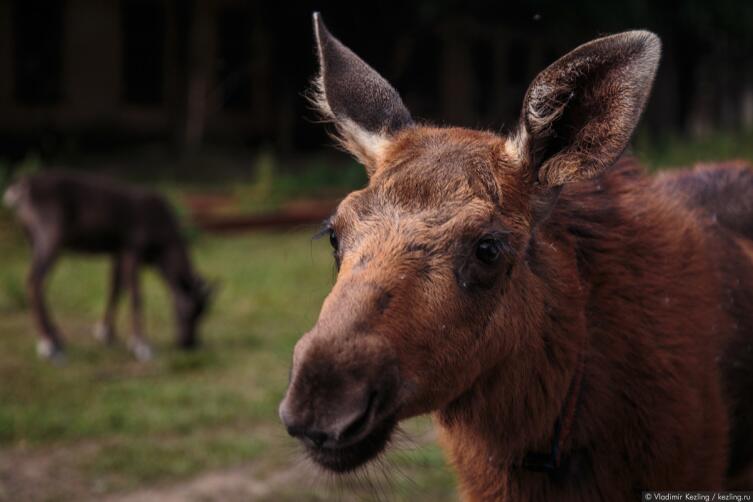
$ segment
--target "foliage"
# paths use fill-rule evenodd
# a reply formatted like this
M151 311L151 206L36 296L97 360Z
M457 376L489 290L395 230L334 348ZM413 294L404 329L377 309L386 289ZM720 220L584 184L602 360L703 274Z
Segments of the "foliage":
M639 136L636 142L635 150L643 162L651 169L658 169L691 166L697 163L718 161L728 159L746 159L753 162L753 132L739 134L717 133L705 138L690 142L678 136L672 135L659 139L651 138L646 135Z

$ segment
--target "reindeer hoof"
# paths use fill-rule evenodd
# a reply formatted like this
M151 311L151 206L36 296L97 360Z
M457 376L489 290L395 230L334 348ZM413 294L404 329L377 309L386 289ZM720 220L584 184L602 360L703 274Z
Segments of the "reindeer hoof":
M42 359L48 360L56 364L62 364L65 360L64 353L61 347L57 345L48 339L40 339L37 344L36 348L38 356Z
M112 344L114 340L114 333L112 328L103 322L98 322L94 327L93 332L94 338L100 342L107 345Z
M131 351L136 359L139 361L144 362L151 360L153 356L152 350L149 345L144 342L138 341L140 342L134 342L131 346Z

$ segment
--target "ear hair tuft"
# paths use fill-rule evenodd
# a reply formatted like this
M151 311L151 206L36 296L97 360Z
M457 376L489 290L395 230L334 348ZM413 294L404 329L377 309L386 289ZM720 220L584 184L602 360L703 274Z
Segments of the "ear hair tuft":
M310 102L324 120L334 123L337 131L335 137L340 145L360 160L372 172L393 135L401 129L410 126L413 122L398 93L386 80L333 36L329 32L318 13L314 13L313 20L320 70L318 76L314 79L308 96Z
M594 40L582 45L559 59L536 76L526 93L518 132L508 140L508 149L517 156L533 178L546 186L557 186L565 183L594 177L615 162L627 146L647 101L660 58L661 44L658 36L646 31L630 31Z

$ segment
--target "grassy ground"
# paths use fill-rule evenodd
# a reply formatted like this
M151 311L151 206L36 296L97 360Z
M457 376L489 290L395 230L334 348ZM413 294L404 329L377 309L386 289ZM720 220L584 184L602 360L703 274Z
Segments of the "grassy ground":
M58 368L36 359L32 327L23 294L23 282L28 256L22 238L6 216L0 219L0 344L0 500L78 500L180 481L206 471L241 466L255 482L262 483L280 472L290 472L282 485L265 488L270 500L325 500L337 495L344 499L369 497L368 481L355 486L327 481L301 465L302 455L280 427L275 410L285 388L292 345L314 321L320 305L334 278L328 243L309 240L313 230L219 238L200 236L193 245L197 265L209 277L221 280L220 294L202 330L205 345L198 353L182 354L171 348L172 328L167 293L155 274L144 273L148 332L158 356L148 364L133 362L122 343L112 348L100 347L90 332L102 309L108 266L105 260L69 256L60 261L51 278L48 298L69 346L67 364ZM432 439L431 425L425 418L407 425L414 442L387 459L405 474L395 475L386 483L378 473L371 482L400 498L453 499L453 482ZM127 308L121 308L120 335L127 334Z
M219 238L194 233L193 252L199 267L208 277L221 280L220 294L202 329L205 346L194 354L179 353L171 347L172 326L167 293L156 276L145 272L147 327L158 356L148 365L134 362L121 343L112 349L98 346L90 332L101 312L109 265L103 259L67 257L60 262L51 279L48 298L68 343L68 362L59 368L37 360L23 284L29 254L18 230L5 212L0 214L0 500L82 500L133 494L124 500L284 500L377 499L454 500L454 482L434 441L430 422L424 418L407 424L408 440L386 458L393 476L386 480L379 471L356 480L334 482L307 466L294 442L285 436L275 411L285 387L292 346L301 333L311 326L334 277L328 242L309 240L314 229ZM267 154L258 155L246 180L241 183L209 185L202 181L174 183L157 180L157 185L179 203L186 192L208 189L234 197L237 211L267 211L294 197L334 197L364 183L363 170L351 165L316 165L300 177ZM675 140L653 143L638 141L637 154L651 168L684 165L714 159L753 158L753 137L718 137L690 144ZM121 335L127 334L127 309L121 308Z

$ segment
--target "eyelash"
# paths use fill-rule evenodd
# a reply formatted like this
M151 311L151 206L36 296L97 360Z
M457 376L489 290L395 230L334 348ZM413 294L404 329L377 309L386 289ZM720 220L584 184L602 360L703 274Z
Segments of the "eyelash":
M316 240L320 239L325 236L330 234L334 229L330 218L327 218L322 224L319 230L312 236L312 240Z
M340 266L339 239L338 241L331 217L324 221L320 229L316 232L312 238L314 241L322 238L325 236L329 236L331 244L333 248L333 255L337 269L339 270Z

